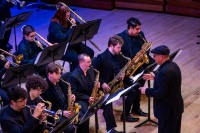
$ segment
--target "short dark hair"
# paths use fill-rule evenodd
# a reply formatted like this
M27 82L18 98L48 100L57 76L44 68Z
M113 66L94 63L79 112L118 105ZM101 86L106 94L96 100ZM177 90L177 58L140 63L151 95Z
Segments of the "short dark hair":
M48 86L48 84L46 80L45 81L42 77L35 75L31 75L33 76L29 76L27 79L26 84L26 88L29 93L30 91L30 89L37 90L38 88L38 87L43 91L47 90Z
M88 55L89 54L83 53L79 55L78 58L78 62L84 61L85 59L83 58L87 57L91 57Z
M130 17L127 21L128 26L128 30L130 27L134 28L138 25L141 25L141 23L138 18L131 17L131 19Z
M9 88L7 92L7 95L10 101L12 100L17 101L19 99L26 99L28 96L27 91L23 88L19 86L17 86L15 87Z
M62 72L62 68L59 64L53 63L49 63L46 68L46 73L48 76L48 73L52 73L51 74L55 72L55 73L59 73L59 68Z
M30 33L35 32L35 29L30 25L25 25L22 29L24 35L28 36Z
M121 45L125 44L124 43L124 42L123 38L117 35L113 35L115 36L110 37L108 43L108 47L112 46L110 45L115 46L119 43Z

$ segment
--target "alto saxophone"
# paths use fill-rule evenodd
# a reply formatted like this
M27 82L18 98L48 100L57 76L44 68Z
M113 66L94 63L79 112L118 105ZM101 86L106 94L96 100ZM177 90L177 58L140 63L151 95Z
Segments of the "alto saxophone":
M99 101L104 95L104 93L98 89L98 85L100 72L96 69L94 69L91 65L91 69L92 67L93 69L96 73L96 77L95 78L93 90L91 96L92 97L94 97L94 102L89 104L91 105L90 106L95 104L99 102Z
M147 42L146 39L145 39L139 34L140 36L144 41L145 42L142 46L142 48L131 61L130 65L129 66L127 69L126 74L126 76L130 77L133 76L133 75L139 67L143 65L144 63L148 64L149 63L149 59L146 53L151 47L152 46L152 42Z
M71 98L72 94L71 87L70 83L67 82L62 79L61 80L68 85L67 92L68 90L68 106L67 110L70 111L71 111L72 115L73 116L79 112L81 107L78 103L74 103L72 100L72 96ZM74 124L77 124L78 122L78 114L75 119Z
M126 64L115 77L113 80L108 83L108 85L110 88L109 94L113 94L114 93L124 86L123 82L124 81L120 79L120 78L123 73L124 75L126 71L129 66L130 66L131 60L130 58L126 57L122 54L121 54L124 59L125 57L125 59L129 61L126 63Z

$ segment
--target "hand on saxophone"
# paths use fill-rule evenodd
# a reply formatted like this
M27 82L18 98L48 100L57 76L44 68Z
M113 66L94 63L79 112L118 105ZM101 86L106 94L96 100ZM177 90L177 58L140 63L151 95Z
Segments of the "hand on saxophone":
M123 80L125 76L125 73L120 73L120 75L119 80Z
M71 95L72 101L73 102L75 102L76 98L74 94Z
M104 91L105 93L106 91L106 93L110 91L110 88L107 83L103 83L102 86L102 87Z
M44 103L38 103L34 110L33 114L31 115L35 118L39 118L42 113L45 108L46 110L46 107Z
M63 116L67 118L69 118L71 116L72 112L67 110L64 110L63 112Z
M95 100L94 97L89 97L89 101L90 105L92 102L93 104Z
M7 61L4 66L4 68L9 69L10 67L10 61Z

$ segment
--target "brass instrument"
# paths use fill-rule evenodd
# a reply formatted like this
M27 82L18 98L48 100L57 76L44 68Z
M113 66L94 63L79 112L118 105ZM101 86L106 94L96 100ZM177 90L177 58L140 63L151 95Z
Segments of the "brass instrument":
M50 122L45 121L46 123L52 126L55 126L56 122L60 119L60 116L62 116L62 110L58 110L57 112L53 111L51 111L52 103L49 101L45 101L40 95L39 99L44 103L47 108L47 109L43 111L47 114L47 116L54 118L55 123L54 124L48 123Z
M82 22L84 23L88 23L84 20L82 19L84 18L82 18L76 13L68 7L65 3L61 2L59 2L56 4L56 8L57 10L62 6L63 6L67 7L70 11L71 12ZM91 39L87 40L99 51L101 51L101 50ZM73 24L70 20L70 23L72 23L72 26Z
M110 88L109 94L113 94L114 93L124 86L123 82L120 78L120 77L123 73L124 75L127 69L130 65L131 63L131 59L127 57L126 57L122 54L121 54L123 58L127 59L128 61L126 64L114 78L113 80L108 83L108 85Z
M92 97L94 97L94 102L90 104L90 106L97 103L104 95L104 93L98 89L98 85L97 87L99 80L99 76L100 72L96 69L94 69L91 65L91 69L92 67L93 69L96 73L95 81L93 82L95 82L94 85L93 90L91 96Z
M19 65L23 59L23 55L21 54L17 56L14 55L0 48L0 51L3 52L2 54L4 54L4 53L12 57L14 58L16 64Z
M142 47L142 48L131 61L131 63L127 69L126 74L126 76L130 76L129 77L133 76L133 75L138 68L145 63L147 64L149 63L149 59L146 53L150 48L151 48L152 44L151 42L148 42L140 35L144 41L145 42Z
M36 35L42 40L49 46L57 45L59 43L55 43L53 44L49 42L45 39L39 34L36 32Z
M5 61L9 61L11 65L13 65L15 67L19 66L19 65L11 61L6 58L5 57L3 54L0 54L0 60Z
M25 5L25 1L15 0L7 0L7 1L12 3L13 4L19 7L20 8L21 8Z
M78 103L74 103L72 100L71 95L72 97L71 87L70 83L69 83L62 79L60 79L61 81L68 85L67 92L68 90L68 106L67 110L70 111L71 111L72 115L73 116L78 113L81 107ZM75 118L74 124L77 124L78 122L78 114Z

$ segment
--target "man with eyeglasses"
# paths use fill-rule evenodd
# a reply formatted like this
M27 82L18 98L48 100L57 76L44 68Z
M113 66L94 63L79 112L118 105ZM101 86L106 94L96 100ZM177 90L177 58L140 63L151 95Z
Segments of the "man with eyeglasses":
M152 53L156 63L160 65L160 66L155 74L149 73L151 74L144 74L143 77L146 80L154 80L154 84L153 88L144 87L140 87L141 94L145 94L149 97L153 97L154 99L154 114L155 116L158 120L158 133L180 133L181 127L181 120L184 106L183 104L183 100L181 92L181 81L182 81L180 68L179 67L175 62L170 61L169 56L170 51L168 47L164 45L162 45L153 49L151 52Z
M31 109L26 106L27 100L27 94L26 90L18 86L14 87L16 88L10 88L7 93L8 97L11 103L0 110L0 121L3 133L41 133L44 131L40 129L43 128L40 123L40 119L41 120L43 119L42 117L42 113L45 108L46 108L44 104L45 103L38 103L35 108L32 114L31 114L30 110Z

